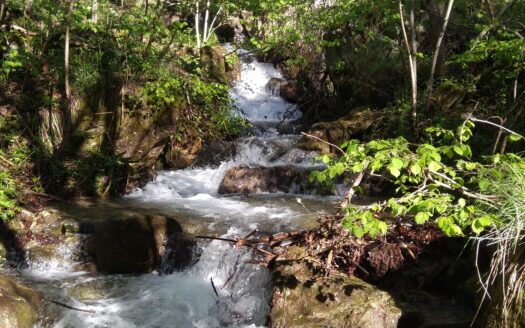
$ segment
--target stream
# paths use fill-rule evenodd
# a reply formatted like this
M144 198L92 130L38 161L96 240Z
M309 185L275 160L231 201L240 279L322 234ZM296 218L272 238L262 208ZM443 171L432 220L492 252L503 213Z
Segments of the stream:
M176 218L185 231L194 234L224 236L242 236L257 228L262 232L269 233L312 227L320 214L333 211L333 202L338 198L303 194L268 193L247 195L219 195L217 191L226 170L239 166L265 166L292 165L300 167L310 167L315 154L302 151L295 147L300 136L296 134L283 134L278 131L294 131L293 121L300 118L300 111L294 111L295 105L288 103L265 86L271 78L282 78L281 73L270 64L258 62L251 54L241 52L242 62L241 79L232 87L231 95L240 111L253 125L253 134L237 140L237 155L215 167L188 168L183 170L159 172L154 180L122 198L110 201L89 201L79 204L57 204L56 208L63 217L78 220L97 220L124 217L133 213L160 213ZM246 249L232 247L228 242L200 240L194 250L200 259L187 270L168 275L162 275L156 272L142 275L98 275L76 270L73 250L64 247L60 258L54 261L28 263L28 267L17 272L17 279L40 291L46 297L82 310L71 310L46 301L45 318L38 327L264 327L270 309L271 275L267 269L246 262L252 258L252 252ZM294 113L280 124L286 113Z

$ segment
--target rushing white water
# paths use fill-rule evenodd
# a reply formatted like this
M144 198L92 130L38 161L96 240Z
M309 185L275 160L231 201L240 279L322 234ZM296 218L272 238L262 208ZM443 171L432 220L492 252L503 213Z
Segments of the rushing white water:
M135 276L112 275L108 276L92 276L66 271L52 277L34 270L26 274L25 279L32 279L31 284L45 293L47 298L72 306L83 311L72 311L55 306L48 310L48 316L60 317L52 326L57 328L84 327L113 327L118 328L141 327L195 327L199 328L212 327L263 327L269 310L270 284L270 275L266 269L244 263L252 257L250 253L243 249L236 249L226 243L215 241L207 246L198 263L188 271L165 276L154 274ZM240 232L232 228L227 236Z
M253 122L264 121L273 121L278 122L282 120L288 121L300 118L300 113L294 104L290 104L267 88L268 81L272 78L283 79L282 73L271 64L258 62L253 55L240 49L239 56L243 57L240 80L236 82L231 92L232 97L236 102L238 106L248 119Z
M42 323L42 327L115 327L119 328L138 327L263 327L268 313L271 288L270 272L266 269L246 263L253 255L250 250L234 248L228 243L214 241L208 244L199 244L202 252L198 263L186 271L164 276L155 273L141 276L93 276L73 271L73 260L71 256L63 257L62 263L30 263L30 267L23 272L22 278L41 291L49 298L93 313L73 311L51 304L46 307L47 316L58 319ZM232 97L246 117L256 125L266 124L259 136L243 138L238 141L237 157L214 168L191 168L183 170L159 172L155 180L125 197L120 206L139 207L190 218L208 226L209 230L236 237L257 228L267 231L274 231L293 226L306 218L313 220L317 213L306 201L316 202L310 196L294 195L291 201L283 195L223 196L216 194L226 169L241 165L257 165L262 166L287 165L310 166L313 154L298 150L295 146L298 140L297 135L280 135L275 128L267 128L280 122L287 113L292 113L285 122L299 118L299 111L265 87L269 79L283 77L272 65L258 62L251 55L245 55L240 79L231 91ZM74 213L94 220L94 213ZM115 215L113 207L109 215ZM295 197L305 201L296 202Z

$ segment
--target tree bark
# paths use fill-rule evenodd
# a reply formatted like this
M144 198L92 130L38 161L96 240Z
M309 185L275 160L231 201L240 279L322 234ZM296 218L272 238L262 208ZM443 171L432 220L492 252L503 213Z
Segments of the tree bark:
M73 4L74 0L68 0L67 3L66 28L65 36L64 55L64 79L65 91L66 103L64 116L65 120L65 126L66 132L69 132L72 122L72 117L71 113L72 107L71 100L71 96L70 77L69 79L70 71L70 64L69 66L70 58L70 43L71 23L72 25L71 19L73 8Z
M0 0L0 23L1 23L3 19L4 13L5 8L6 0Z
M206 40L205 39L206 43L212 33L213 32L215 31L214 25L218 16L219 16L222 10L222 5L218 10L214 17L215 18L213 18L208 30Z
M96 24L98 20L98 0L92 0L92 6L91 21Z
M412 100L411 104L412 112L411 112L413 123L416 128L417 124L417 99L418 95L417 84L417 43L416 38L415 15L415 0L410 0L410 12L409 16L410 20L411 40L412 62L413 60L412 69Z
M208 0L206 4L206 8L205 15L203 33L203 43L205 44L208 38L207 37L209 16L210 6L210 0Z
M444 38L446 31L454 0L449 0L446 13L444 19L441 31L437 41L432 63L430 75L428 85L427 94L427 98L426 111L428 112L431 104L433 88L433 84L435 72L440 51L442 42Z
M196 38L197 44L197 48L200 49L201 47L200 30L199 26L200 20L199 1L196 1L196 5L195 22Z
M399 9L401 25L402 34L404 42L408 56L409 67L411 80L411 88L412 92L411 99L411 117L413 121L414 127L416 126L417 110L417 60L413 57L415 57L414 49L415 37L415 31L411 22L411 31L412 47L409 41L405 25L404 16L403 5L401 0L399 2ZM413 21L413 1L411 1L411 21Z

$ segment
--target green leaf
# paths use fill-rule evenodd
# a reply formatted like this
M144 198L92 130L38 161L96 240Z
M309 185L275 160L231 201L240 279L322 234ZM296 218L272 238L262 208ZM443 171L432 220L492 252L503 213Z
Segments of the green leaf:
M485 226L481 223L479 219L474 219L471 226L472 231L476 234L479 234L484 230Z
M340 162L335 165L335 170L338 175L342 175L340 174L344 173L345 169L344 164Z
M357 238L361 238L363 237L365 233L364 229L358 226L353 226L352 228L352 232Z
M430 214L426 212L419 212L415 217L415 222L418 224L423 224L428 221L429 217L430 219Z
M391 160L390 166L399 170L403 168L404 164L403 160L399 158L396 157Z
M388 230L388 224L386 222L382 221L378 221L377 226L378 229L381 234L386 234Z
M458 200L458 205L462 208L466 206L466 200L462 198L461 198L459 199Z
M417 175L421 173L422 169L420 165L416 163L416 164L411 165L410 168L410 172L415 175Z
M428 165L429 170L433 172L436 172L440 170L441 168L441 164L439 164L439 163L435 161L431 161Z
M460 146L456 145L453 148L454 152L459 155L462 156L463 156L464 152L463 154L463 150Z
M374 160L373 162L372 160L371 167L372 171L375 172L382 168L383 166L383 165L380 160Z
M508 136L508 140L511 142L515 142L521 140L522 138L522 137L516 134L512 134Z
M390 173L395 177L396 177L396 178L400 176L400 170L398 168L389 166L388 168Z
M492 218L488 215L484 216L481 217L477 219L484 227L488 226L492 224Z

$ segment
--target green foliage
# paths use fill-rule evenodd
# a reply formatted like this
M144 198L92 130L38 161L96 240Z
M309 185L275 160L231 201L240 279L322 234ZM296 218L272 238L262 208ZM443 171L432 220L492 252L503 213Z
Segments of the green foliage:
M0 114L0 220L6 220L13 219L21 208L24 203L25 194L29 188L35 191L40 191L38 178L30 179L27 175L31 150L25 139L20 134L21 126L17 117L9 115L4 116Z
M16 186L17 184L15 179L6 171L0 171L0 220L8 220L13 218L20 209L19 203L17 199L19 195Z
M187 117L190 117L187 123L193 126L198 130L207 130L209 134L216 136L225 135L232 137L236 136L240 133L240 129L246 126L247 122L232 112L233 108L229 94L229 86L216 82L207 82L197 77L188 76L184 77L172 77L154 82L148 83L144 89L146 101L149 108L158 113L164 111L176 110L186 107L187 112Z
M341 147L345 152L339 159L332 159L326 156L319 159L329 166L323 171L313 172L310 177L321 182L332 181L337 177L364 172L368 174L379 174L384 176L394 184L400 196L364 207L346 206L343 226L352 230L356 236L361 237L366 234L373 236L386 233L388 225L382 220L387 215L412 219L418 224L423 224L431 220L436 222L440 229L450 236L462 235L470 233L479 234L487 227L497 223L497 216L484 210L479 204L493 207L494 199L481 193L490 185L490 180L486 178L487 172L497 172L499 166L497 162L499 157L492 158L489 166L471 160L472 154L470 146L466 143L472 135L473 122L467 121L455 131L436 128L427 128L428 143L412 144L402 137L385 140L375 140L365 143L354 140L344 143Z

